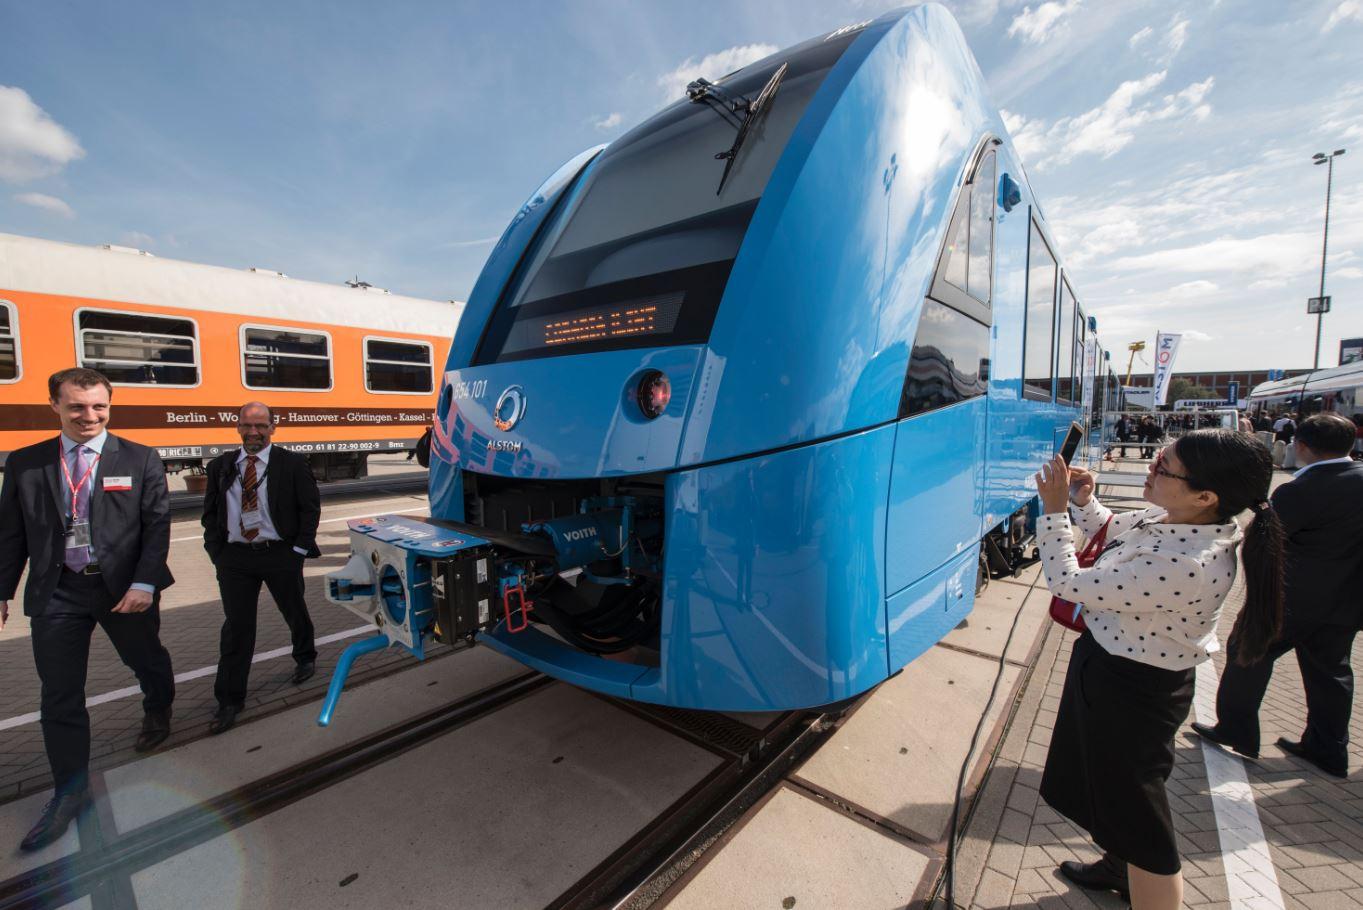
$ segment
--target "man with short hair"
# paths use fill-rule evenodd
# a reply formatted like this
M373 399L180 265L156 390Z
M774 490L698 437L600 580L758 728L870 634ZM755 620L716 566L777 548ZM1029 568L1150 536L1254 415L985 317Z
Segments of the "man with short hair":
M175 688L170 656L159 640L159 594L174 581L167 565L170 537L169 503L164 468L156 451L109 433L112 387L108 379L92 369L65 369L49 377L50 405L62 425L60 436L13 452L6 463L0 508L0 627L27 562L29 570L23 610L30 619L31 641L41 684L41 727L56 791L20 848L33 851L58 839L88 803L89 718L85 705L85 684L91 636L96 624L103 628L123 662L135 673L143 693L144 722L134 749L147 752L167 739Z
M270 443L276 425L269 407L254 401L240 408L237 428L243 447L216 457L208 466L203 516L204 544L216 568L225 617L220 640L220 658L215 685L218 708L208 730L217 735L231 728L244 705L255 642L258 599L262 583L268 588L291 631L295 685L313 676L316 656L313 625L306 607L303 560L321 556L315 540L320 517L320 492L305 458Z
M1280 738L1277 745L1290 754L1304 758L1333 776L1346 777L1348 730L1352 706L1353 678L1350 663L1351 646L1363 615L1357 584L1363 573L1363 467L1348 456L1354 440L1353 422L1335 413L1319 413L1300 422L1293 444L1301 467L1291 481L1279 487L1271 497L1272 507L1284 526L1286 559L1283 630L1263 660L1245 668L1235 664L1236 642L1231 638L1217 697L1217 722L1214 727L1194 723L1194 730L1206 738L1253 758L1259 755L1258 711L1272 673L1274 660L1295 649L1303 680L1307 705L1306 727L1299 742Z

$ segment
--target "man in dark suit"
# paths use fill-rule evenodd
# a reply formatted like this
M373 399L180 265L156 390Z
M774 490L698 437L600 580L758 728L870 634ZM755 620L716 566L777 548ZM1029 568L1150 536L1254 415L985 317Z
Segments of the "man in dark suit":
M1307 705L1306 728L1299 742L1280 738L1277 743L1284 751L1309 760L1330 775L1345 777L1348 765L1347 747L1353 688L1350 654L1355 634L1363 617L1363 602L1357 586L1363 570L1363 467L1348 456L1354 440L1354 425L1340 414L1326 413L1306 418L1297 428L1293 444L1300 467L1293 480L1277 488L1270 500L1285 529L1286 545L1284 620L1282 634L1263 660L1245 668L1235 664L1236 642L1228 642L1228 661L1218 689L1216 726L1192 725L1201 736L1255 758L1259 748L1258 710L1272 673L1273 662L1289 650L1295 650L1302 675Z
M0 627L27 561L29 573L24 593L24 613L30 618L32 647L41 683L41 726L56 793L20 846L31 851L57 840L88 803L89 722L84 693L91 635L96 624L103 628L125 664L135 673L143 692L144 722L134 748L141 753L153 749L167 738L175 687L170 657L159 641L159 592L174 583L167 565L170 537L169 503L164 468L156 451L108 433L112 388L106 377L90 369L67 369L49 377L50 405L61 421L60 436L13 452L6 463L0 499Z
M256 635L257 607L261 584L267 587L290 629L296 668L291 680L299 685L313 675L316 654L313 627L305 601L303 559L321 556L315 540L320 517L320 493L305 457L270 444L275 425L268 406L254 401L240 408L237 430L242 440L241 450L225 453L209 463L203 515L204 544L216 568L225 615L220 642L220 658L215 685L218 708L209 728L214 735L230 730L243 707Z

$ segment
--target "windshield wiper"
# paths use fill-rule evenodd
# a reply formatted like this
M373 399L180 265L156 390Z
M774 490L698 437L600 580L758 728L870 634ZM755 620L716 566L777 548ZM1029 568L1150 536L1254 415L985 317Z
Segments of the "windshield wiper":
M715 194L720 194L734 164L739 151L746 139L753 124L769 110L789 65L783 63L771 77L753 102L749 103L746 115L731 147L727 151L716 154L716 159L726 160L725 167Z
M735 98L722 87L703 78L699 77L687 85L686 94L693 103L706 103L720 116L736 128L741 128L742 122L736 113L740 110L746 110L750 105L748 98L741 96Z

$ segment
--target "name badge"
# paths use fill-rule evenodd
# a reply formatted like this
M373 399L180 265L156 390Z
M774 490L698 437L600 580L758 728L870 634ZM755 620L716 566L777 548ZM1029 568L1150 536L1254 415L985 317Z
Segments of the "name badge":
M89 521L77 521L69 524L65 540L66 549L90 547L92 542Z
M110 476L102 479L104 491L130 491L132 488L132 476Z
M260 510L243 511L241 514L241 523L243 528L247 530L257 529L261 528L263 522Z

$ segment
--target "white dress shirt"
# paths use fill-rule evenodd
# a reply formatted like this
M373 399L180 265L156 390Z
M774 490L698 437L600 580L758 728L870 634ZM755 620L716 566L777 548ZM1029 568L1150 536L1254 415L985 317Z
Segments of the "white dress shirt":
M1166 522L1164 509L1155 508L1116 514L1093 498L1084 506L1070 505L1076 523L1089 536L1096 534L1111 516L1106 548L1093 567L1079 568L1073 541L1070 515L1063 513L1044 514L1038 520L1038 537L1043 569L1051 593L1083 605L1082 612L1092 636L1109 653L1161 668L1180 670L1195 667L1220 649L1216 629L1222 604L1233 583L1237 569L1236 548L1243 536L1234 521L1222 524L1178 524Z
M60 437L62 448L62 456L68 467L71 462L71 451L80 444L94 453L96 457L90 459L89 483L92 503L95 485L98 481L103 450L108 437L108 430L102 430L96 437L83 443L72 440L63 433ZM155 586L145 583L133 582L129 588L155 594ZM71 495L71 489L63 470L62 475L62 484L67 496ZM92 562L98 562L92 551L91 556ZM74 481L79 484L81 478L75 476ZM91 527L93 535L93 520Z
M259 462L256 466L257 482L256 495L261 520L255 542L281 539L272 522L268 502L268 464L273 445L268 445L255 454ZM228 541L234 543L249 543L242 533L241 514L242 481L246 468L249 453L243 448L238 450L236 462L237 474L227 491L227 507ZM292 551L306 557L307 550L294 546Z
M1305 473L1311 469L1320 465L1335 464L1354 464L1354 459L1350 456L1343 456L1339 457L1317 461L1302 467L1294 473L1294 479L1299 478Z

